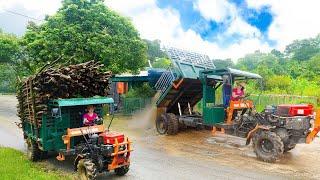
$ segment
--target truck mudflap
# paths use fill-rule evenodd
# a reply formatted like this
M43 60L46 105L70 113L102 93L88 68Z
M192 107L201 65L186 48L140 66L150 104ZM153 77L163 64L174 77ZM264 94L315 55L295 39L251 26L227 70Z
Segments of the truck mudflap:
M315 118L313 130L309 133L306 139L306 143L308 144L312 142L320 130L320 109L318 109L316 113L316 118Z

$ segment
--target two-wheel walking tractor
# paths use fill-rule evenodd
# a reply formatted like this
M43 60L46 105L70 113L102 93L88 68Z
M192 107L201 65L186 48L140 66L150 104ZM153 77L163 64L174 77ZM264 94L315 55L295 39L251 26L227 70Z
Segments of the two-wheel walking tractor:
M38 127L26 120L22 124L24 135L28 148L28 156L33 162L45 157L43 156L49 152L53 152L58 154L57 159L62 162L68 156L75 157L74 164L74 168L79 174L80 179L95 179L98 173L101 173L114 170L117 175L123 175L128 172L130 163L131 142L122 133L112 132L109 131L110 123L107 129L103 124L102 118L108 113L110 113L113 106L113 99L106 97L93 97L91 98L83 98L61 99L52 100L48 105L48 112L42 115L42 125ZM100 118L91 126L84 126L82 117L86 112L87 105L93 105L97 114Z
M247 146L252 141L254 151L259 159L268 162L274 162L280 158L284 152L290 151L299 143L310 143L317 134L320 129L320 111L315 114L313 106L308 104L292 105L267 106L261 113L257 112L252 101L248 97L237 100L231 100L232 92L232 88L236 82L261 79L260 75L234 69L228 68L217 69L213 66L207 65L209 60L200 55L188 53L174 49L169 49L167 52L172 61L173 68L161 76L156 87L160 94L156 103L157 109L156 128L159 133L171 135L177 134L179 130L188 127L207 127L212 128L212 133L216 135L217 131L247 139ZM193 112L193 109L200 101L202 105L202 114ZM221 97L221 101L217 100Z

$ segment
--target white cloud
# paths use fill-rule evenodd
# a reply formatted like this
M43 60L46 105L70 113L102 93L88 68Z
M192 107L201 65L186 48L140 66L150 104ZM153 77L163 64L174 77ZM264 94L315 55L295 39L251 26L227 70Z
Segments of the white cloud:
M57 10L61 5L61 1L59 0L1 0L0 3L0 12L4 10L10 10L18 6L23 8L29 11L32 11L34 15L40 16L44 17L44 15L50 15L56 12Z
M212 58L229 58L236 59L243 56L247 53L259 50L266 51L270 49L267 44L261 43L259 39L261 35L258 29L251 26L238 16L234 6L225 1L219 1L217 7L226 7L227 10L222 10L222 15L220 16L213 14L211 15L207 14L209 18L222 20L228 18L230 22L227 31L220 35L221 39L236 33L242 36L244 39L226 48L222 48L216 43L203 40L196 32L190 29L188 30L184 30L181 25L179 13L172 9L171 8L161 9L157 6L154 0L146 0L127 3L127 0L110 0L105 2L107 6L131 18L135 26L139 31L142 37L148 39L160 39L163 44L207 54ZM196 6L202 7L205 1L199 2ZM232 15L227 15L231 12Z
M227 47L223 48L216 43L203 40L196 32L190 29L185 31L181 25L179 13L173 9L169 8L162 9L157 6L155 0L141 0L137 1L123 0L108 0L104 2L114 10L132 19L133 22L143 38L152 39L160 39L163 43L182 48L201 52L209 55L214 58L226 58L230 57L235 59L259 49L263 51L267 51L275 47L271 47L266 43L261 41L262 37L261 33L257 28L252 26L241 18L237 9L234 4L224 0L196 0L193 4L194 8L200 12L202 16L208 20L214 20L218 22L222 22L227 25L226 31L217 35L217 39L221 42L235 34L241 36L241 39ZM267 33L270 38L278 43L277 49L283 50L286 45L297 39L313 37L320 33L320 21L316 18L320 17L320 12L318 9L320 6L320 0L310 0L306 1L298 0L246 0L249 7L260 9L265 5L269 6L274 18L272 23ZM19 7L31 12L27 15L37 18L43 18L45 14L53 14L61 5L61 0L0 0L0 14L4 10L13 10ZM203 28L202 24L200 28Z
M263 6L270 5L270 0L246 0L247 3L249 7L253 8L258 9L262 8Z
M227 48L222 48L216 43L203 40L194 30L184 30L181 25L179 13L173 9L169 8L163 9L157 7L155 0L141 0L137 1L119 0L109 0L104 2L107 6L123 15L127 16L132 19L133 23L140 33L142 38L151 39L160 39L163 43L163 44L207 54L213 58L231 58L235 59L240 57L249 52L259 49L266 49L264 44L261 43L258 39L260 35L258 30L248 24L237 15L236 7L226 1L219 0L214 3L210 1L200 0L196 3L194 3L194 7L198 8L204 17L220 21L227 21L228 18L229 27L224 33L219 35L222 43L223 39L236 33L245 38ZM0 1L0 11L4 9L9 10L21 7L28 11L33 11L32 17L43 18L45 14L53 14L61 5L61 0L13 0L11 1ZM211 7L216 10L213 11Z
M240 16L236 16L231 22L226 32L227 35L238 34L239 34L243 37L241 38L249 38L260 37L261 35L260 31L257 28L250 25L243 20Z
M219 22L221 22L225 20L229 17L233 18L235 16L236 12L236 8L231 4L224 0L198 0L193 3L194 9L198 10L202 15L202 16L208 20L213 20Z
M320 0L310 0L306 1L298 0L263 0L259 1L255 0L247 0L248 5L253 8L260 9L261 7L266 5L270 7L274 17L273 21L269 28L268 34L269 38L278 42L277 49L283 50L287 44L291 43L293 40L313 37L320 33L320 22L318 18L320 17L320 13L319 9L320 5Z

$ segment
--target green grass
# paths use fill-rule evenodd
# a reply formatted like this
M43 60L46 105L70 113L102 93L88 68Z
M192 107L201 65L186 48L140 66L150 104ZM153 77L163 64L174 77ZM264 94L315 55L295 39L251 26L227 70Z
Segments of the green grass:
M0 179L3 180L30 180L28 179L37 180L45 180L68 179L72 179L71 175L64 173L47 169L44 164L34 163L28 160L25 154L21 152L11 148L0 147L0 162L1 166L0 171Z

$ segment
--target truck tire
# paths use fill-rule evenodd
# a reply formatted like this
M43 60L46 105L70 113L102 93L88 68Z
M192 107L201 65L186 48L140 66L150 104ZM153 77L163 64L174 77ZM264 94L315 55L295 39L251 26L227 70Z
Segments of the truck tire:
M33 140L32 141L29 137L26 141L27 145L27 155L28 159L35 162L36 161L40 160L42 156L41 150L38 148L38 144Z
M170 135L174 135L178 133L179 127L179 123L177 118L176 115L175 115L172 113L167 113L166 115L168 123L167 134Z
M129 170L129 165L125 165L127 166L123 166L119 168L117 168L114 170L116 175L121 176L125 175Z
M167 128L168 124L167 122L167 118L165 114L163 114L159 117L157 117L156 122L156 128L158 133L162 135L167 133Z
M77 165L77 170L79 177L80 180L94 180L96 178L97 174L97 169L95 164L89 159L80 159Z
M287 152L295 148L296 146L296 144L284 144L284 152Z
M265 131L261 130L261 131L256 132L254 136L253 137L253 147L254 151L258 158L259 159L266 162L272 163L281 158L283 154L284 150L284 145L281 139L276 133L269 131Z

